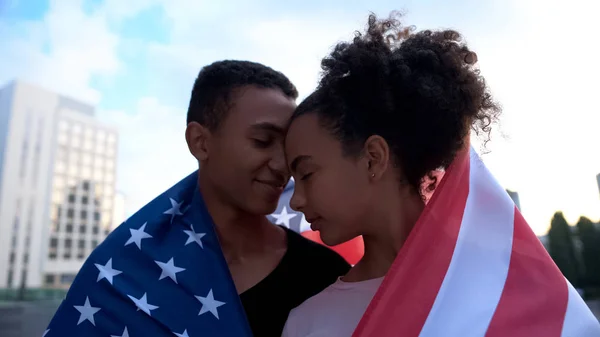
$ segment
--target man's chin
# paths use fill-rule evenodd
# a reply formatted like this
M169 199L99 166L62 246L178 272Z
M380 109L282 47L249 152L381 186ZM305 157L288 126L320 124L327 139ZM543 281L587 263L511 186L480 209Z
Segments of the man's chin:
M278 202L256 202L251 205L248 205L251 207L248 207L247 211L253 214L267 216L277 211Z

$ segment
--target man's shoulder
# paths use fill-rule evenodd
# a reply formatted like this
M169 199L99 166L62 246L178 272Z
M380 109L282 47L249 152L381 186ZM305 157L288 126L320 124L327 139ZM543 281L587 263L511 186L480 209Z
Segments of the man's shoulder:
M298 233L288 229L285 230L288 232L288 253L298 266L307 266L314 270L319 270L326 275L333 273L337 276L344 275L351 267L349 263L340 255L330 248L304 237Z

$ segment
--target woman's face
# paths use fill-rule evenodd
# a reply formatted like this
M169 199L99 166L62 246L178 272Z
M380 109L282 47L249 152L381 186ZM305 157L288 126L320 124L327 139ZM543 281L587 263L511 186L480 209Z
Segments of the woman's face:
M342 150L342 144L325 129L320 126L317 114L311 113L299 117L292 122L287 133L285 145L286 159L295 181L295 188L290 204L293 209L304 213L313 230L318 230L324 243L331 246L342 243L362 234L368 224L368 215L373 192L369 179L368 163L367 159L344 156Z

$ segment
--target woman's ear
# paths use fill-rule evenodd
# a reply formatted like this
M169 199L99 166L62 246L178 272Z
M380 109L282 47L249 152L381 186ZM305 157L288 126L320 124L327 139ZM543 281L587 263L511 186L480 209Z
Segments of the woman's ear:
M383 137L376 135L372 135L365 141L364 150L364 157L367 161L367 167L369 178L377 180L381 178L388 168L390 157L390 149L387 142Z
M209 154L209 145L211 137L211 132L204 126L196 122L190 122L187 126L185 134L187 144L188 148L191 153L199 162L204 161L208 158Z

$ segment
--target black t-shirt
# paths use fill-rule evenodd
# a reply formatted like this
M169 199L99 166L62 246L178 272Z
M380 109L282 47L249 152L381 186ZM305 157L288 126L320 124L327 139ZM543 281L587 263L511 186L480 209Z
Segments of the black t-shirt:
M338 277L346 274L351 267L340 255L328 248L303 237L299 234L283 227L287 232L288 244L287 251L278 266L265 278L257 284L240 295L241 300L253 333L254 337L280 337L290 311L309 298L315 295L336 281Z

